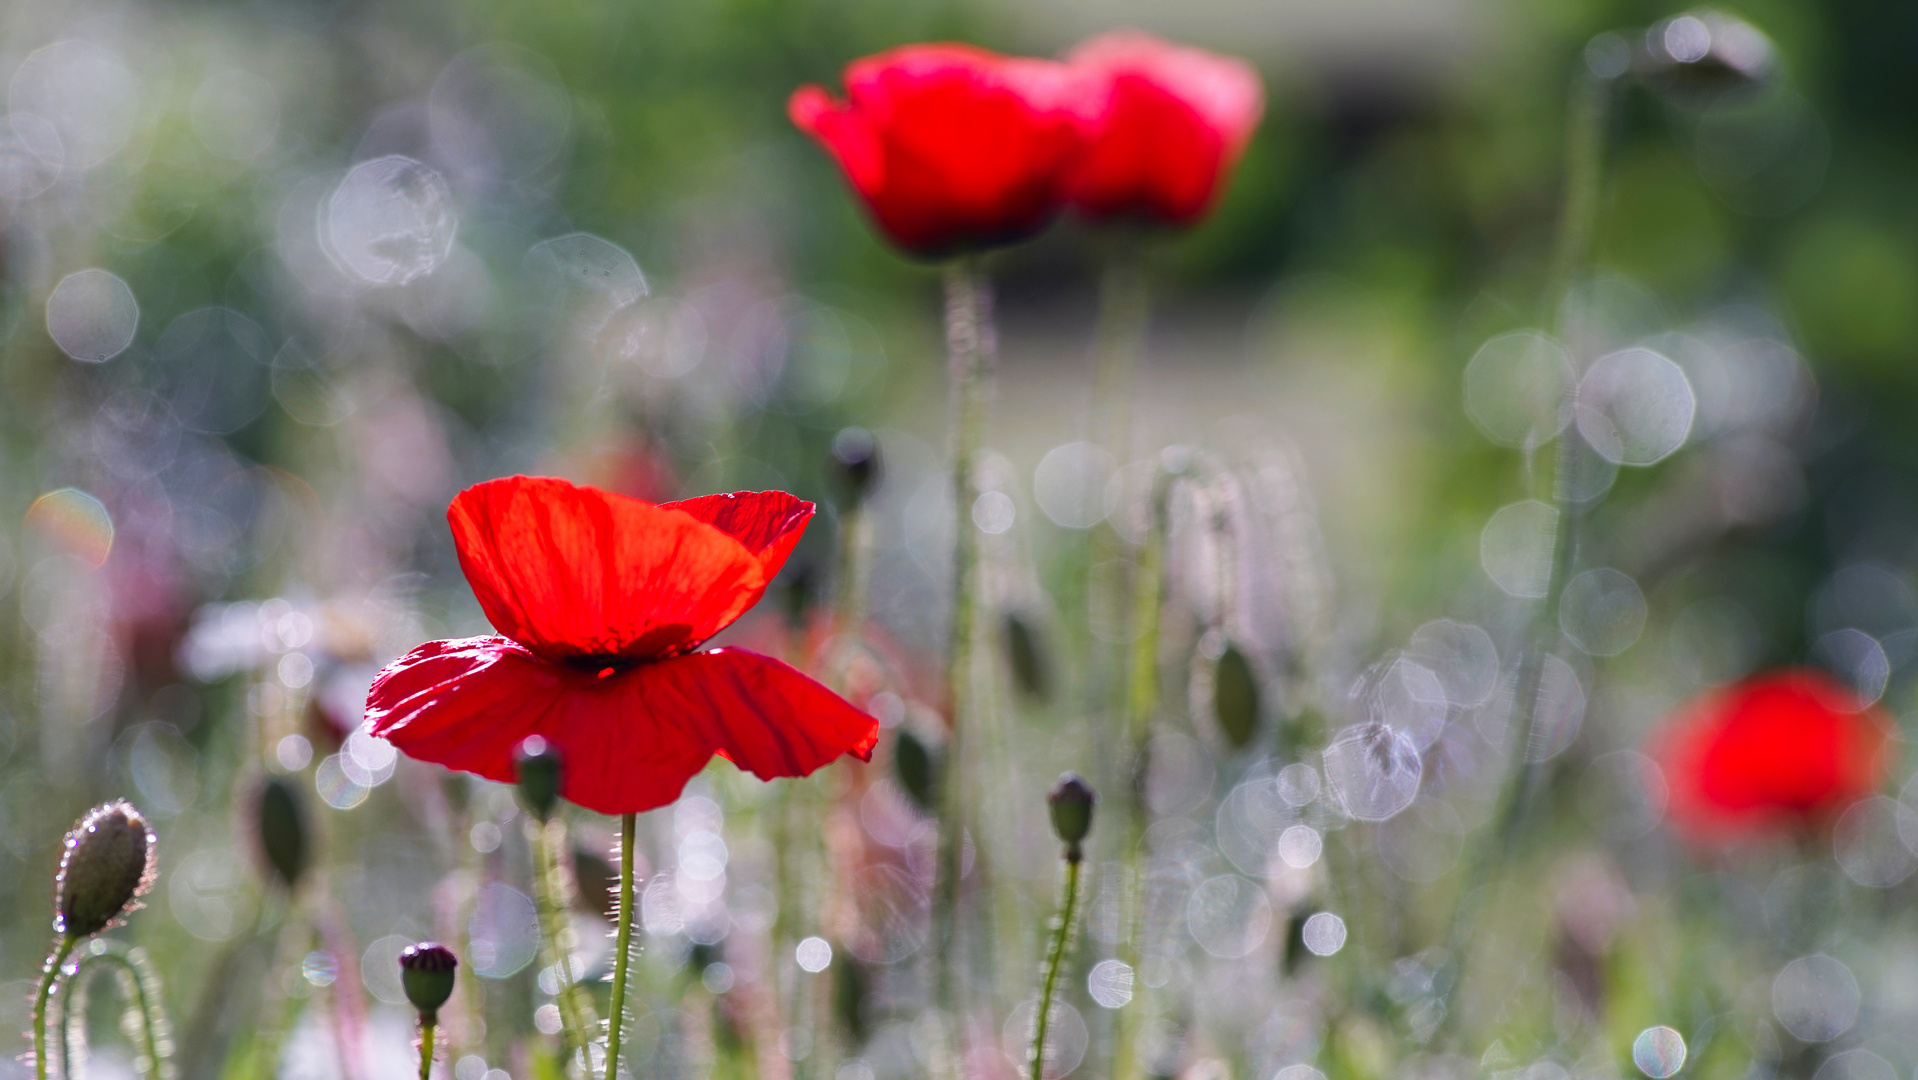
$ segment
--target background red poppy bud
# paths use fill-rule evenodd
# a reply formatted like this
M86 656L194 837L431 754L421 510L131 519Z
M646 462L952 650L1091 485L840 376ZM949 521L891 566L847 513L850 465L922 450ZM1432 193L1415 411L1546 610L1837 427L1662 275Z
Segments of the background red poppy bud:
M819 86L803 86L789 99L788 112L795 126L818 141L833 157L883 233L909 253L932 258L1014 242L1041 230L1063 205L1065 171L1079 151L1080 86L1063 65L1045 60L1009 57L960 44L914 44L852 62L844 73L847 100L839 101Z
M1172 44L1136 31L1120 31L1092 38L1067 56L1086 93L1085 150L1075 166L1069 185L1073 209L1093 220L1128 219L1175 226L1196 224L1216 201L1261 117L1265 97L1258 72L1243 60Z
M85 938L110 927L125 913L137 907L137 899L149 888L155 872L155 840L146 820L129 802L118 801L93 808L67 833L56 881L56 930L71 938Z

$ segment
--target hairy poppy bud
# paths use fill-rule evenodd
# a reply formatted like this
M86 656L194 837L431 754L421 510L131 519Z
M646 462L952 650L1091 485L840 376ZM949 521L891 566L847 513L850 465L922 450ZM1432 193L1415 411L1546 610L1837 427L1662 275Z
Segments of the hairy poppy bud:
M560 753L544 737L533 735L523 740L515 750L516 790L520 803L543 823L550 818L560 797L563 763Z
M458 960L452 951L437 943L422 942L405 948L399 955L403 988L409 1002L418 1010L422 1024L437 1024L437 1011L450 997L453 991Z
M125 913L136 908L138 898L149 888L155 874L155 838L141 812L123 800L96 807L76 823L66 836L56 883L56 930L73 939L89 937L113 925Z
M1770 81L1776 69L1776 56L1771 42L1762 32L1740 19L1718 11L1699 10L1668 18L1653 25L1646 33L1643 73L1648 82L1662 89L1682 93L1709 93L1758 89Z
M1244 750L1256 735L1260 720L1260 689L1249 659L1236 645L1228 645L1216 664L1214 672L1214 712L1220 731L1235 750Z
M282 778L272 777L265 781L259 790L256 827L261 854L278 879L289 889L295 885L306 867L309 853L305 817L297 791Z
M847 427L836 434L830 447L834 477L843 494L851 504L857 505L863 502L881 477L881 461L879 445L873 434L864 428Z
M1067 859L1076 860L1079 856L1080 844L1090 831L1096 795L1092 788L1074 772L1064 773L1047 795L1051 820L1055 833L1067 846Z
M936 803L939 765L934 750L913 732L902 728L895 739L893 753L893 763L901 787L919 808L930 811Z
M1004 616L1004 636L1008 659L1015 683L1022 692L1041 701L1048 696L1050 685L1049 670L1038 633L1023 617L1013 611Z

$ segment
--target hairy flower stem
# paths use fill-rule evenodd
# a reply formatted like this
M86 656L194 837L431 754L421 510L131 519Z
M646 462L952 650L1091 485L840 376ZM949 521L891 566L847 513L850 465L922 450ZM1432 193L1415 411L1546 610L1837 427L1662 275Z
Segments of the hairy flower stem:
M1069 847L1065 858L1066 868L1060 914L1055 921L1049 942L1032 1044L1029 1051L1030 1073L1031 1080L1043 1080L1045 1047L1049 1028L1050 1013L1059 977L1069 950L1075 924L1080 879L1083 860L1079 845L1075 843Z
M547 822L530 821L536 901L542 932L558 985L555 1001L561 1017L563 1041L562 1059L569 1063L566 1072L573 1072L570 1063L577 1057L584 1059L592 1034L584 988L579 986L573 967L573 951L567 944L570 927L567 898L570 892L561 861L564 839L564 825L555 819Z
M434 1052L434 1043L437 1024L422 1022L420 1040L420 1057L419 1080L429 1080Z
M621 825L620 868L615 962L608 1017L605 1080L616 1080L621 1044L621 1032L631 947L634 899L634 865L636 838L636 813L622 815Z
M961 987L957 961L959 882L968 817L966 772L971 720L973 646L976 629L975 585L978 542L970 511L978 495L973 467L983 439L995 346L989 285L974 259L963 258L948 265L945 282L954 510L953 593L946 666L949 733L940 788L941 814L937 891L935 899L938 1004L956 1018Z
M1555 453L1553 505L1556 512L1553 556L1546 591L1533 616L1515 687L1511 767L1490 832L1476 845L1465 880L1471 884L1494 881L1516 852L1538 770L1532 752L1544 666L1558 623L1558 605L1576 559L1580 509L1572 498L1571 480L1585 450L1574 428L1559 433ZM1571 287L1588 266L1598 220L1604 172L1604 151L1615 82L1581 68L1568 104L1565 184L1559 229L1543 302L1550 323ZM1451 996L1440 1030L1442 1036L1455 1031L1459 1009L1456 998L1478 928L1483 889L1469 887L1462 892L1451 925L1447 949Z
M138 1049L141 1056L134 1064L138 1072L149 1080L162 1080L171 1075L166 1020L160 1009L158 981L142 955L118 942L96 939L88 953L75 963L73 972L60 986L60 1020L58 1024L60 1076L73 1078L71 1044L75 1030L84 1032L85 1012L83 988L91 968L104 964L119 969L121 989L130 1007L130 1014L138 1018ZM83 1002L77 1010L73 1005L77 997Z
M63 934L43 966L42 976L37 988L32 1012L33 1030L33 1052L37 1080L47 1080L46 1014L48 1002L62 966L78 941L74 936Z

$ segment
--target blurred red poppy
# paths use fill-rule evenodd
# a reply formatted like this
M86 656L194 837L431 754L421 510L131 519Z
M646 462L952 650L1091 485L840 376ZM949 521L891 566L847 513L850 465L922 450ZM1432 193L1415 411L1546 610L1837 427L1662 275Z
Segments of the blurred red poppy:
M805 775L848 752L867 759L877 739L877 722L813 680L772 658L733 648L693 651L755 603L795 546L815 507L784 492L743 492L656 505L555 479L515 477L478 484L455 497L448 514L463 570L490 622L504 635L427 642L381 671L366 700L368 729L414 757L508 783L514 779L513 749L529 735L542 735L566 757L562 795L578 804L609 815L638 812L670 803L716 753L764 779Z
M801 86L789 100L791 121L830 152L885 234L910 253L930 258L1016 241L1040 230L1063 205L1065 170L1080 149L1081 89L1065 65L1047 60L1009 57L962 44L910 45L854 61L844 71L847 100L839 101L818 85Z
M1243 60L1169 43L1139 31L1116 31L1083 42L1066 60L1083 82L1090 112L1085 131L1086 149L1071 176L1069 196L1076 211L1093 220L1131 219L1176 226L1192 225L1212 207L1263 114L1264 94L1258 71Z
M1770 672L1705 694L1684 708L1659 738L1656 753L1669 785L1671 817L1682 832L1696 839L1717 839L1781 824L1820 822L1877 789L1889 764L1893 727L1887 715L1826 675L1806 668Z

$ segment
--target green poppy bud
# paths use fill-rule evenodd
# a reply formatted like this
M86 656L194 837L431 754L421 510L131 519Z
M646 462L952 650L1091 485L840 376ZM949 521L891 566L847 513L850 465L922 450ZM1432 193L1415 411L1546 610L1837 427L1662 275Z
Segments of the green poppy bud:
M918 736L902 727L895 739L893 753L894 769L901 787L912 801L922 809L931 811L936 805L939 764L935 751Z
M1216 663L1214 673L1214 711L1219 729L1234 750L1243 750L1252 742L1260 723L1260 691L1257 679L1247 656L1234 645L1229 645Z
M1060 777L1047 796L1050 817L1055 833L1067 846L1067 858L1077 860L1081 841L1089 834L1096 796L1092 788L1074 772L1067 772Z
M297 790L282 778L272 776L261 786L258 797L256 827L261 854L279 881L290 889L294 887L307 865L309 855L305 816Z
M143 815L124 799L93 808L66 835L56 883L56 930L73 939L86 938L113 925L126 913L138 908L138 898L146 892L155 877L155 837Z
M562 780L563 760L557 749L541 736L531 735L521 742L515 752L517 782L516 793L521 804L541 822L549 820L559 800Z
M1027 620L1016 612L1009 612L1003 617L1004 641L1015 684L1024 693L1036 699L1044 700L1048 695L1050 687L1049 670L1038 633Z
M881 460L879 446L873 434L864 428L850 427L837 432L831 445L832 470L835 482L842 495L850 505L858 506L864 501L881 476Z
M421 1023L427 1025L437 1024L437 1010L451 997L458 960L452 951L436 943L423 942L408 947L402 951L398 959L401 971L403 989L408 999L419 1012Z
M817 600L820 590L818 576L810 564L795 563L784 577L782 594L784 613L789 627L795 630L802 630L807 622L807 616Z

